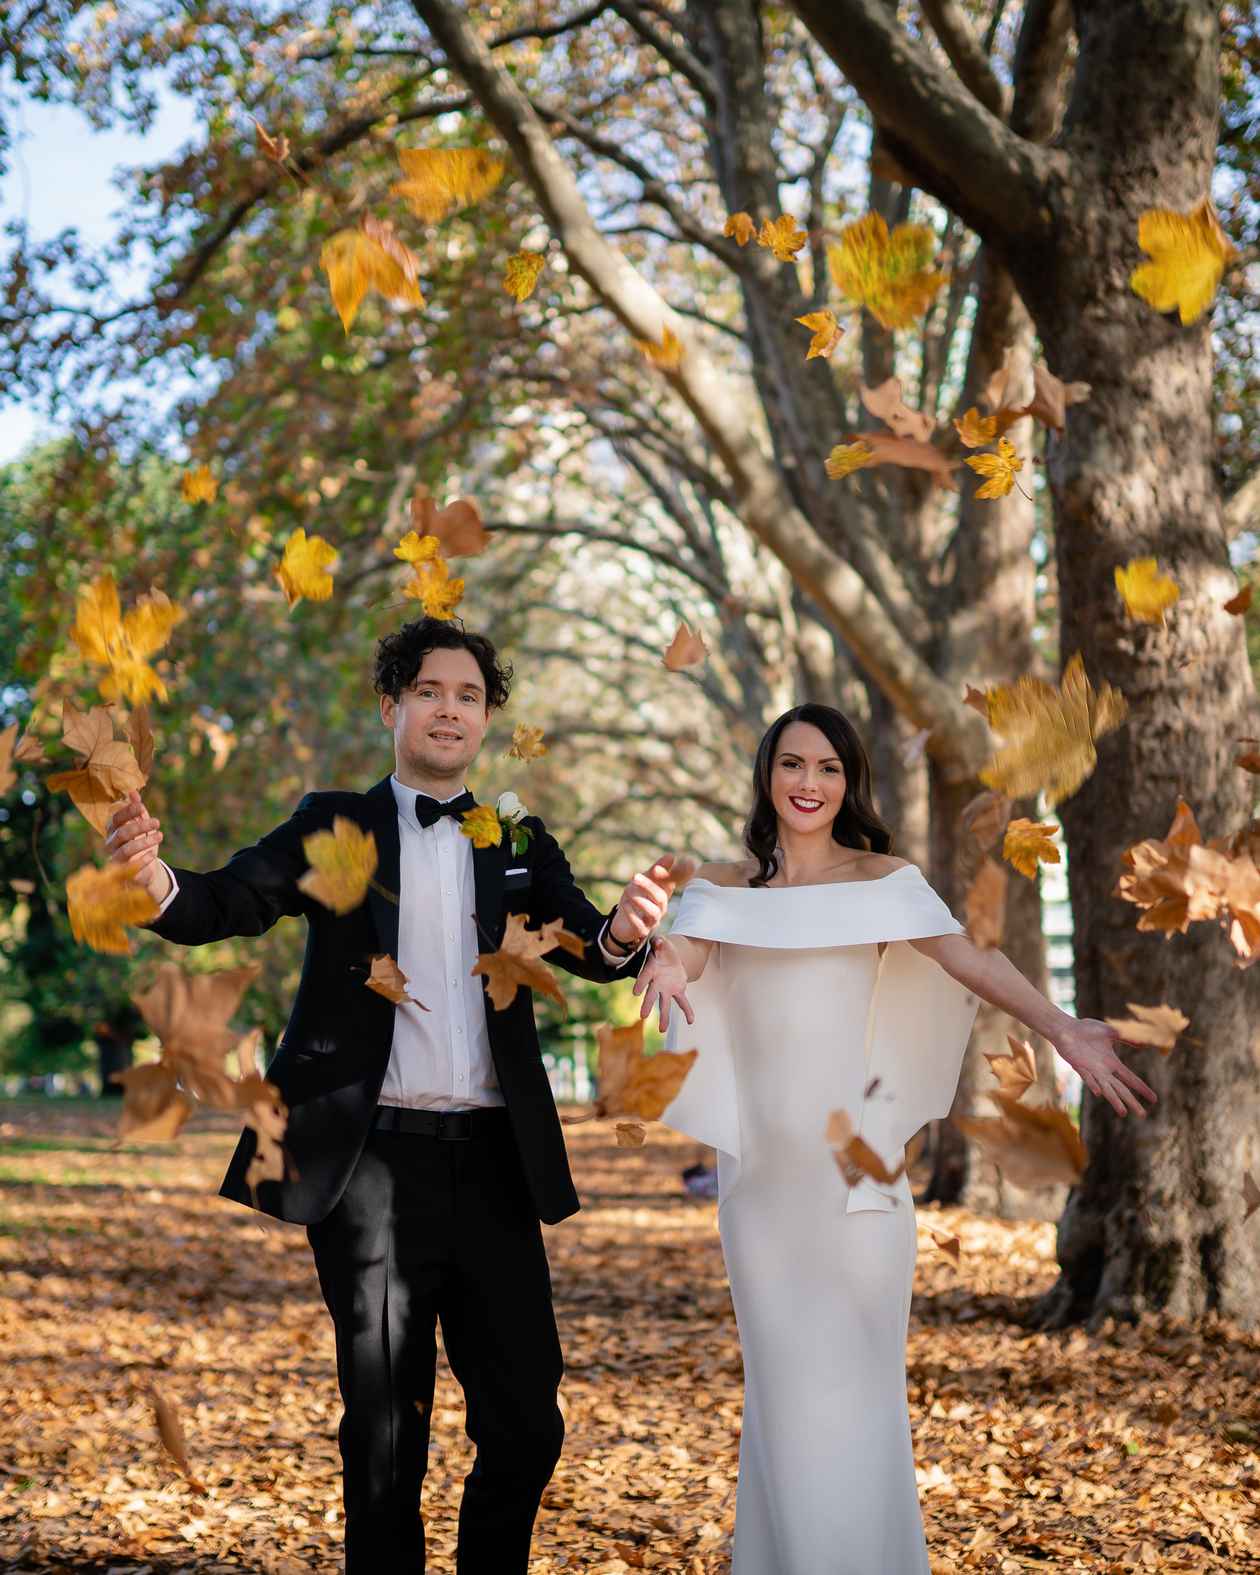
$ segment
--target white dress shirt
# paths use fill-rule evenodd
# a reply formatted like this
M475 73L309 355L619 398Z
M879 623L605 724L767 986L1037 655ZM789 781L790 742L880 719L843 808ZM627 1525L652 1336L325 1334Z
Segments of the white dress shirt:
M482 947L473 916L476 906L472 843L454 816L442 815L432 826L421 827L416 815L417 792L390 775L400 823L400 892L397 964L407 979L407 993L429 1010L404 1002L396 1005L390 1058L379 1098L381 1104L428 1110L463 1110L504 1105L490 1050L482 977L470 972ZM602 930L597 945L608 964L619 968L629 961L606 948ZM162 861L173 883L158 912L164 912L179 890L172 870Z

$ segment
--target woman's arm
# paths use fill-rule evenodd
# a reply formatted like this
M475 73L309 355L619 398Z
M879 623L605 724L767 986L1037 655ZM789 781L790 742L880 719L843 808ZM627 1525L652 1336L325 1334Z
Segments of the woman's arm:
M715 943L710 940L671 934L657 940L664 940L677 954L685 971L687 983L693 982L701 977L707 964L710 954Z
M1047 1039L1063 1059L1077 1071L1091 1092L1106 1098L1118 1114L1147 1114L1135 1093L1156 1101L1157 1093L1121 1061L1113 1048L1116 1042L1127 1043L1107 1023L1093 1019L1078 1019L1058 1008L1033 985L998 948L980 949L966 936L958 933L913 940L909 944L933 960L967 989L1013 1016L1031 1030Z

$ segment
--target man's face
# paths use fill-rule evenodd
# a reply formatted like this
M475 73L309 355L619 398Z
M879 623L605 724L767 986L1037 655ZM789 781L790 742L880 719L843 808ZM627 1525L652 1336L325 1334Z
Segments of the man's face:
M380 697L382 722L393 731L399 779L459 784L478 753L489 722L484 679L476 659L467 649L436 649L427 654L411 687L404 689L396 703L388 694Z

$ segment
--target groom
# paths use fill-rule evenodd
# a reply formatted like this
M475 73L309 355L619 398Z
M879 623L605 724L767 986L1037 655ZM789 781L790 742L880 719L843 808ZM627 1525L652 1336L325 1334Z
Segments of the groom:
M407 624L378 643L374 676L382 722L393 735L395 771L366 792L308 792L289 820L212 872L171 869L157 858L160 827L134 793L110 818L106 841L112 860L139 862L136 878L161 905L152 930L184 946L263 933L286 914L307 919L305 961L292 1014L268 1073L290 1110L286 1138L293 1174L258 1187L258 1208L306 1225L323 1295L334 1324L343 1417L340 1427L348 1575L415 1575L426 1567L419 1495L427 1461L438 1319L452 1372L465 1393L467 1433L477 1449L459 1510L458 1575L524 1575L538 1503L559 1457L564 1430L556 1393L563 1370L540 1222L556 1223L579 1208L526 988L497 1010L471 971L477 954L497 948L509 914L527 915L532 928L557 918L586 944L581 958L557 948L545 960L604 983L644 960L643 942L664 914L668 893L649 875L635 875L608 917L579 891L560 848L536 816L523 819L533 834L519 855L509 843L476 850L458 820L475 802L462 785L494 714L507 701L511 676L489 640L458 623L425 618ZM302 892L303 840L339 815L374 833L379 860L375 886L364 905L340 917ZM414 1000L396 1006L364 985L376 953L395 957ZM252 1203L245 1176L256 1142L247 1128L221 1186L223 1196Z

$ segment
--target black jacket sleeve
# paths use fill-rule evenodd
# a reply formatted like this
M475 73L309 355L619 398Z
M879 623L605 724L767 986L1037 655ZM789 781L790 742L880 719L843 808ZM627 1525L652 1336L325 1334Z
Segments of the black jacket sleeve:
M565 929L578 936L587 944L581 959L558 947L545 954L545 960L577 976L597 982L612 982L623 976L635 977L649 954L645 944L619 968L605 962L598 943L598 938L609 915L600 911L578 887L566 857L556 840L537 817L529 816L524 819L534 830L532 854L532 889L530 901L530 926L534 928L560 917Z

